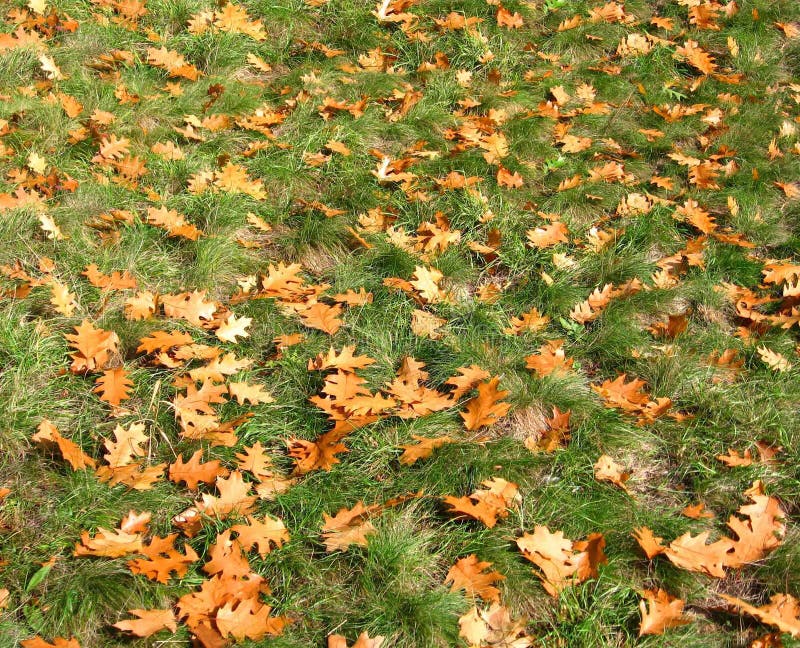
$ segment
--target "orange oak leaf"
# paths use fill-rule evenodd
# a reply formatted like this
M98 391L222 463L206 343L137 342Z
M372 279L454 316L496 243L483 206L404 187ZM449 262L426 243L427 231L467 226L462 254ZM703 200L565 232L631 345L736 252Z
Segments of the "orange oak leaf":
M176 483L184 482L189 489L196 491L200 482L207 484L213 484L219 476L227 476L228 470L220 464L220 460L212 460L204 463L202 460L203 450L198 448L188 461L184 463L183 457L179 455L174 463L169 466L168 476L170 480Z
M474 363L473 365L462 367L456 369L459 375L454 376L445 381L445 384L452 385L455 389L451 392L450 396L453 401L457 401L465 394L473 389L482 381L490 377L489 373Z
M517 485L500 478L493 478L482 482L486 489L476 489L471 495L462 497L446 496L442 500L451 507L450 513L475 519L481 522L489 528L494 528L499 518L508 517L509 513L508 509L517 505L520 500Z
M512 317L509 322L509 326L502 331L508 335L519 335L526 331L535 332L544 328L550 321L550 317L546 315L542 315L536 307L532 307L528 312L524 313L519 317Z
M510 392L497 390L500 378L495 377L478 385L478 395L466 403L465 411L460 413L468 430L475 430L481 427L495 423L509 411L511 404L501 400Z
M795 638L800 637L800 602L790 594L776 594L771 597L770 602L760 607L754 606L740 599L724 594L719 595L740 611L755 617L764 623L773 626L782 632L788 633Z
M597 461L594 466L594 476L599 481L607 481L617 486L630 494L626 483L630 477L630 473L626 471L609 456L604 454Z
M126 563L133 574L140 574L152 580L165 584L169 581L170 575L174 574L176 578L181 578L186 575L189 566L200 558L188 544L184 544L184 554L177 551L174 546L174 541L178 534L170 534L165 537L153 537L148 544L144 545L138 553L144 554L145 558L137 558Z
M493 585L499 581L504 580L505 576L496 571L486 572L487 569L491 567L492 563L478 560L477 555L473 554L457 561L450 569L445 579L445 584L452 583L451 588L453 592L463 589L468 596L481 598L486 601L500 603L500 590Z
M87 530L82 533L80 542L76 543L73 556L96 556L114 558L141 552L143 545L142 535L138 532L129 532L118 529L110 530L98 526L97 533L92 538Z
M102 376L97 378L95 387L92 391L99 394L100 400L109 403L113 407L117 407L122 401L130 398L130 390L133 386L133 382L124 368L119 367L114 369L105 370Z
M194 342L192 336L186 333L178 331L167 332L165 331L154 331L148 336L140 339L140 343L137 348L137 352L152 353L158 350L162 352L174 347L190 344Z
M530 355L526 357L526 368L533 370L540 379L556 372L562 373L570 371L574 359L566 357L563 347L563 340L550 340L540 347L538 353Z
M226 320L215 330L216 337L222 341L235 343L237 337L249 337L249 333L246 329L252 323L252 318L246 317L241 317L237 318L234 314L230 314Z
M752 455L750 449L746 449L742 455L737 450L729 449L727 455L717 455L716 459L730 467L744 467L752 465L753 461Z
M196 291L170 295L161 295L161 301L166 316L172 318L181 318L197 326L202 326L212 320L218 306L215 302L206 300L206 291Z
M247 639L257 641L268 635L273 636L281 634L289 619L270 616L271 607L261 603L251 597L240 601L229 601L218 610L215 617L216 625L222 637L233 636L238 642Z
M557 407L553 407L552 418L545 418L544 422L547 427L538 434L533 434L527 437L524 441L524 446L534 453L539 452L553 452L562 447L569 442L571 435L569 427L571 415L571 410L562 413Z
M266 391L262 385L256 384L250 384L246 382L232 382L228 384L228 389L230 396L236 400L241 406L248 402L252 405L275 402L273 397Z
M565 243L569 241L567 237L568 231L566 225L561 221L556 221L547 225L528 230L526 234L529 242L531 246L540 249L554 246L559 243Z
M216 486L220 496L203 494L200 501L194 503L201 513L223 519L235 512L240 515L248 514L252 509L257 498L254 494L250 496L251 484L244 481L242 473L238 471L230 472L228 479L218 476L216 480Z
M103 289L121 290L130 289L135 289L137 285L136 279L127 271L115 271L108 275L101 272L96 264L89 264L81 274L86 277L93 286Z
M370 637L366 631L360 634L355 643L351 644L349 648L381 648L385 638L382 636ZM327 648L348 648L348 643L344 636L336 634L327 636Z
M344 322L339 317L342 312L342 307L339 303L332 306L319 302L299 312L302 323L307 327L317 329L331 335L337 332Z
M368 543L368 536L375 533L376 529L369 520L369 516L374 512L373 507L365 507L362 502L358 502L352 509L342 508L333 516L323 513L322 535L327 553L339 550L346 551L350 545L355 544L366 547Z
M586 541L574 542L566 538L562 531L552 532L545 526L536 526L533 534L526 533L515 542L525 558L536 565L539 570L538 575L546 591L555 598L566 587L597 576L597 567L607 562L604 550L605 542L601 534L591 534Z
M296 460L294 474L302 475L317 469L330 470L336 464L341 462L336 455L348 451L347 447L340 441L346 432L334 429L322 435L313 441L294 439L288 442L288 454Z
M238 541L245 551L255 547L262 558L272 550L272 545L279 549L289 538L289 533L281 520L266 515L262 522L251 516L247 516L248 524L241 524L233 525L230 530L238 534Z
M95 460L84 453L77 444L70 440L63 437L55 426L48 419L43 419L39 425L35 434L31 437L33 441L43 444L52 444L56 446L64 459L69 463L73 470L80 470L86 468L95 468L96 464Z
M308 371L316 370L321 371L333 368L347 372L351 372L372 365L376 360L367 356L354 356L355 346L344 346L338 354L332 346L326 354L320 353L314 358L308 360Z
M146 433L144 423L131 423L127 429L118 424L113 431L114 439L108 438L103 444L106 451L104 458L110 468L114 469L131 464L139 458L144 456L146 450L144 445L149 443L149 437Z
M255 504L256 496L250 494L251 485L242 478L242 474L238 470L231 473L226 480L224 477L217 477L216 484L219 496L203 494L199 502L195 502L195 506L203 513L210 516L224 519L234 512L243 515L250 512Z
M76 334L66 333L65 337L70 343L75 352L71 354L72 362L70 370L75 373L81 373L100 370L105 368L113 356L117 355L119 339L115 332L95 327L92 323L85 319L75 328Z
M137 637L148 637L162 630L167 629L173 633L177 631L177 625L174 613L171 609L153 609L149 610L141 609L132 609L127 612L137 617L137 619L125 620L113 624L113 627Z
M52 643L46 641L39 636L38 636L25 640L21 640L20 645L24 648L82 648L76 638L55 637Z
M413 465L416 461L430 457L434 450L446 444L455 442L455 440L447 436L432 438L424 437L412 434L412 438L420 443L404 445L399 446L404 450L398 461L404 465Z
M495 602L487 609L482 610L475 606L459 618L459 636L463 637L472 648L478 647L515 648L528 648L534 645L532 637L526 634L527 619L512 619L509 609Z
M713 518L715 514L705 509L705 505L702 501L696 504L692 505L687 505L681 512L681 514L689 518L694 519Z
M645 590L642 594L643 598L639 605L642 617L640 624L639 636L663 634L665 629L689 624L690 620L684 617L683 612L685 601L670 595L663 589L656 590Z

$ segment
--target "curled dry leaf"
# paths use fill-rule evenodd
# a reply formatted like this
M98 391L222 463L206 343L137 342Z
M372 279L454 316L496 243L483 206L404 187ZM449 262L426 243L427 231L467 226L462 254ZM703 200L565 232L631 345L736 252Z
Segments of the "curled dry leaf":
M480 521L489 528L494 527L499 519L508 517L509 513L508 509L518 504L521 499L518 493L517 485L500 478L494 478L481 482L485 489L476 489L471 495L462 497L446 496L442 500L451 507L449 513L470 518Z
M488 381L480 383L477 388L478 395L466 403L465 411L460 413L465 425L468 430L475 430L481 427L493 424L508 413L511 404L502 400L508 395L508 391L498 390L499 377L494 377Z
M508 608L494 602L488 609L471 608L468 612L459 618L459 636L463 637L473 648L495 647L500 648L527 648L533 645L533 638L527 635L525 631L527 622L524 618L518 619L513 619Z
M324 540L326 551L330 552L339 550L346 551L350 545L355 544L367 547L368 541L367 536L376 532L375 528L369 520L369 516L374 512L372 507L365 507L362 502L358 502L352 509L341 508L334 517L323 513L322 536Z
M137 637L148 637L162 630L167 629L174 633L177 629L176 619L174 613L171 609L157 609L153 610L133 609L128 612L138 618L136 619L126 620L115 623L113 627Z
M414 435L411 437L419 443L399 446L404 450L398 461L404 465L413 465L416 461L430 457L434 450L446 444L455 442L455 440L447 436L435 438L430 438Z
M768 603L760 607L754 606L740 599L721 593L722 598L740 611L755 617L764 623L772 626L783 632L790 634L794 638L800 637L800 601L790 594L774 594Z
M656 590L646 590L642 593L643 599L639 605L642 616L640 624L639 636L663 634L665 629L684 625L690 623L690 620L684 617L683 612L685 601L672 596L662 589Z
M475 553L460 559L451 567L445 579L445 584L451 583L451 591L464 590L469 597L478 597L488 602L500 603L500 591L494 584L499 581L504 580L505 576L496 571L487 572L492 563L479 560Z
M535 526L533 534L526 533L515 542L525 558L538 567L536 574L540 579L545 589L551 596L556 597L566 587L597 577L598 573L598 566L608 562L604 552L605 542L603 535L598 533L590 534L586 540L573 542L565 537L562 531L552 532L545 526Z
M630 477L630 473L625 471L622 466L618 464L610 457L604 454L597 461L594 466L594 475L597 480L609 482L622 489L626 492L630 494L626 483Z
M48 419L43 419L39 425L36 433L30 438L35 442L46 445L55 445L58 449L62 456L70 465L75 470L79 470L87 468L95 468L96 464L95 460L84 453L78 445L72 441L63 437L56 427Z
M55 637L52 642L48 642L38 636L20 642L21 648L81 648L81 647L77 639L73 638Z
M355 643L351 644L349 648L381 648L385 639L383 636L370 637L366 631L360 634ZM327 648L348 648L348 643L344 636L336 634L327 636Z

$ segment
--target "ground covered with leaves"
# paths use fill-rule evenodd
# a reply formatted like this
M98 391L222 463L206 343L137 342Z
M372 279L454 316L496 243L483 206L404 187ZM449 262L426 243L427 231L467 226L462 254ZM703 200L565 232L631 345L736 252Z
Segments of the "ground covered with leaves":
M432 647L441 646L792 646L800 635L800 452L797 439L800 384L800 5L792 0L543 0L242 0L16 0L3 6L0 34L0 646L79 648L118 646Z

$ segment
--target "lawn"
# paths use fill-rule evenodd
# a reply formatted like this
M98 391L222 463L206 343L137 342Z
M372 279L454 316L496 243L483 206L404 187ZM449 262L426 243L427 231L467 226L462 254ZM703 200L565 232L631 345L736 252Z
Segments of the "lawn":
M800 4L792 0L597 0L241 0L9 0L0 23L0 648L201 647L346 648L679 646L683 648L800 646L800 228Z

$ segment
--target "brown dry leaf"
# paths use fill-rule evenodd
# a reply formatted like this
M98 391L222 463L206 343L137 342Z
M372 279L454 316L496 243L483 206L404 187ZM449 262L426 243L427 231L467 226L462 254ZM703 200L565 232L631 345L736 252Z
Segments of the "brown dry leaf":
M504 329L504 333L508 335L518 335L524 332L535 332L544 329L550 321L550 317L546 315L542 315L536 307L532 307L530 311L524 313L519 317L511 317L509 327Z
M348 372L353 372L357 369L360 369L372 365L376 360L367 356L355 356L355 346L344 346L338 354L332 346L324 356L321 352L314 358L308 360L308 371L317 370L321 371L333 368Z
M141 553L143 546L143 539L140 532L128 532L121 530L109 530L99 526L93 539L86 530L81 535L81 540L75 546L73 556L95 556L115 558L131 554Z
M508 413L512 404L502 401L510 392L497 390L500 380L498 376L486 381L477 385L478 395L466 403L465 411L460 413L467 430L475 430L481 427L493 424Z
M535 372L540 379L556 372L563 373L567 372L572 368L573 358L567 358L563 346L564 340L550 340L540 347L538 353L530 355L526 357L526 368L530 369Z
M267 636L275 636L281 634L288 620L282 617L270 617L271 607L263 604L252 598L247 598L238 602L232 601L226 603L216 612L215 621L218 629L223 638L233 636L235 640L240 641L247 639L258 641Z
M491 567L492 563L478 560L477 555L473 554L464 558L459 559L450 569L445 579L445 584L452 583L450 592L454 592L463 589L469 597L478 597L488 602L500 603L500 590L493 585L506 577L496 571L489 572L485 571Z
M248 524L239 524L231 526L230 531L238 534L238 542L246 551L255 547L262 558L272 551L272 545L279 549L289 538L289 534L282 520L266 515L261 522L252 516L247 516Z
M52 294L50 302L54 306L56 311L66 317L71 317L75 310L79 306L77 302L75 293L68 292L70 288L54 279L50 283Z
M319 302L299 312L302 323L306 326L319 330L331 335L335 334L344 323L340 318L342 311L342 306L337 303L332 306Z
M786 372L792 368L792 364L780 353L772 350L762 345L757 348L759 356L764 363L771 369L778 372Z
M457 368L458 375L449 378L444 384L451 385L455 388L450 394L452 401L457 401L465 394L473 389L485 379L490 377L489 373L474 363L473 365Z
M134 385L127 372L122 366L114 369L105 370L101 376L97 378L95 387L92 391L99 394L100 400L108 403L113 407L118 407L122 401L130 398L130 390Z
M244 481L242 474L239 470L230 473L227 479L221 476L216 477L216 486L220 496L203 494L200 501L196 501L195 505L199 511L213 517L223 519L233 514L244 515L251 512L257 498L254 494L250 496L251 484Z
M20 642L20 646L23 648L82 648L76 638L55 637L52 643L46 641L40 637L38 636Z
M710 75L716 72L717 67L713 57L703 50L696 41L688 40L683 45L676 48L676 55L685 58L688 63L705 75Z
M118 355L118 347L119 339L115 332L106 330L96 327L85 318L80 325L75 327L76 334L66 333L65 337L75 351L69 356L73 359L69 370L75 373L103 370L114 356Z
M369 516L374 513L373 507L365 507L362 502L358 502L352 509L341 508L333 517L323 513L322 535L327 553L339 550L346 551L350 545L355 544L362 546L367 546L368 542L367 536L376 532L375 528L369 520Z
M591 534L584 542L574 542L564 537L563 531L552 532L545 526L536 526L533 534L526 533L515 542L525 558L534 563L539 569L538 575L546 591L555 598L566 587L597 576L597 567L607 561L603 550L605 543L602 534Z
M340 462L336 455L348 451L347 447L340 441L347 432L332 430L311 441L300 439L294 439L288 442L288 454L296 460L294 474L302 475L317 469L330 470L336 464Z
M77 444L70 440L63 437L54 425L48 419L43 419L39 425L36 433L30 438L36 442L46 444L55 444L62 456L70 465L75 470L80 470L86 468L95 468L96 464L95 460L84 453Z
M727 455L717 455L716 459L730 467L744 467L752 465L753 461L752 455L750 449L746 449L742 455L736 450L729 448Z
M174 463L170 464L168 475L169 479L175 483L179 483L184 482L189 489L193 490L197 490L199 483L213 484L219 476L226 476L228 472L227 468L222 467L219 460L213 460L203 463L202 460L203 450L198 448L188 461L184 463L183 457L179 455Z
M106 451L104 459L111 469L119 468L133 463L139 458L144 456L146 452L145 445L149 443L150 439L146 433L144 423L131 423L127 429L118 424L113 432L114 439L106 439L103 445Z
M434 268L427 268L423 266L416 266L412 279L409 283L419 294L421 299L426 303L436 303L440 301L444 298L444 294L438 283L443 279L443 274L438 270Z
M262 385L255 384L251 384L244 382L232 382L228 384L228 389L230 396L236 400L241 406L248 402L252 405L256 405L274 402L274 398L266 391Z
M518 493L517 485L500 478L493 478L482 482L486 489L476 489L471 495L462 497L448 496L443 497L443 501L450 506L449 513L470 518L480 521L489 528L494 528L499 518L508 517L509 513L508 509L518 504L521 499Z
M527 620L523 618L514 620L511 616L509 609L497 603L493 603L488 609L480 610L475 606L459 618L460 635L470 644L471 648L491 647L500 648L528 648L533 645L533 637L526 634Z
M662 553L675 565L686 570L700 572L716 578L725 578L725 568L738 568L761 559L780 545L787 529L783 521L785 515L776 498L767 496L763 492L759 481L745 493L751 502L740 507L738 514L744 517L731 516L726 524L737 538L723 537L713 543L707 544L711 531L705 531L696 536L686 533L664 547L660 538L655 538L649 528L636 529L634 537L650 559Z
M160 300L163 306L165 316L172 318L183 319L196 326L201 327L212 320L217 309L217 304L213 301L207 301L205 291L193 291L174 295L161 295Z
M174 613L171 609L145 610L143 609L132 609L127 612L139 618L130 620L126 620L115 623L113 627L137 637L148 637L164 629L168 629L173 633L177 631L177 625Z
M531 246L540 249L554 246L559 243L568 243L567 235L568 231L566 225L561 221L556 221L545 226L541 226L527 231L526 235Z
M446 444L455 442L455 440L447 436L432 438L424 437L412 434L412 438L420 443L415 444L401 445L400 448L404 450L398 461L403 465L413 465L416 461L430 457L434 450Z
M442 338L442 333L438 330L447 323L447 320L438 317L426 311L415 309L412 313L410 326L413 333L418 336L425 337L435 340Z
M599 481L607 481L619 487L629 494L630 492L626 484L630 477L630 473L625 471L623 467L615 462L612 458L605 454L600 456L594 466L594 477Z
M349 646L349 648L381 648L385 639L383 636L370 637L366 631L360 634L355 643ZM347 640L344 636L336 634L327 636L327 648L348 648Z
M646 590L642 593L643 599L639 605L642 616L640 624L639 636L663 634L665 629L685 625L692 622L683 616L684 601L670 595L662 588L657 590Z
M246 329L252 323L252 318L246 317L241 317L237 318L232 312L225 321L214 331L217 338L224 342L229 342L233 343L237 342L237 337L249 337L249 333Z
M175 210L168 209L163 206L157 209L152 207L147 208L146 222L162 229L166 231L170 237L179 237L194 241L203 236L203 232Z
M790 594L776 594L771 597L770 602L760 607L754 606L740 599L723 594L719 595L740 611L755 617L764 623L775 627L782 632L788 633L795 638L800 637L800 602Z
M185 576L190 565L200 558L188 544L184 544L184 553L182 554L174 548L174 544L177 534L171 534L165 537L153 537L147 545L143 544L142 548L138 553L144 554L145 558L138 558L130 561L126 564L132 573L139 574L163 584L167 583L173 573L175 578L181 578Z
M715 517L713 513L705 509L705 505L702 501L693 505L688 505L683 509L681 510L681 514L691 519L696 519L713 518Z

